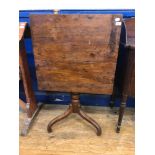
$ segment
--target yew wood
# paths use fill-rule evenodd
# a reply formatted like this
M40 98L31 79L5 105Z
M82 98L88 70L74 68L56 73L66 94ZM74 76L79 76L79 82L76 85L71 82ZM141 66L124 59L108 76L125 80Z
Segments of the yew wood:
M57 122L67 117L72 113L76 113L84 119L95 127L97 131L97 136L100 136L102 132L101 128L97 122L90 117L85 114L80 108L80 106L79 95L77 94L72 94L72 99L71 104L70 104L68 109L61 115L57 116L57 117L50 121L47 127L47 130L49 133L52 132L52 126Z
M84 113L80 108L79 97L76 93L108 94L111 94L113 90L113 84L115 72L118 53L119 44L121 27L122 15L105 15L101 14L95 15L50 15L34 15L34 14L30 16L31 33L32 37L34 54L38 84L39 89L42 90L51 91L68 92L72 94L72 101L67 111L63 114L50 121L47 128L48 132L52 132L52 126L57 122L63 119L72 113L76 113L95 127L97 131L97 136L101 135L101 129L98 123Z
M119 18L121 23L122 18L121 15L31 15L30 18L31 31L33 43L34 54L38 84L40 90L56 91L65 92L78 92L82 93L103 94L111 94L113 90L113 84L116 66L119 44L121 26L115 26L115 18Z

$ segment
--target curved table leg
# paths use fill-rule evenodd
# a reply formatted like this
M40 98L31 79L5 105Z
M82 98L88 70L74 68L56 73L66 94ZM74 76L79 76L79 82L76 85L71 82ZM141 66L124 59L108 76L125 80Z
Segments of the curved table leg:
M69 107L67 110L68 111L66 111L62 114L58 116L49 122L48 127L47 125L47 130L49 133L52 132L52 126L57 122L65 118L71 114L72 112L72 108Z
M97 131L97 136L100 136L102 132L101 128L97 122L87 115L81 110L77 113L81 116L81 117L87 121L95 127Z

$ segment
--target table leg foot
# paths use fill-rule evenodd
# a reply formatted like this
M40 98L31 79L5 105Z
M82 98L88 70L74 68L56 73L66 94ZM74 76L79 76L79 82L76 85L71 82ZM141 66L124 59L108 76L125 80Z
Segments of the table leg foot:
M116 132L119 133L120 131L121 126L124 114L126 105L127 96L123 96L123 97L120 107L119 111L119 115L117 125Z
M101 128L97 122L87 115L81 110L77 113L81 116L81 117L91 124L96 128L97 132L97 134L96 132L97 136L100 136L102 132Z
M120 133L120 126L117 125L116 129L116 133Z
M56 123L67 117L72 113L72 109L70 107L66 110L68 111L66 111L62 114L58 116L49 122L48 127L47 125L47 129L48 133L52 132L52 126Z

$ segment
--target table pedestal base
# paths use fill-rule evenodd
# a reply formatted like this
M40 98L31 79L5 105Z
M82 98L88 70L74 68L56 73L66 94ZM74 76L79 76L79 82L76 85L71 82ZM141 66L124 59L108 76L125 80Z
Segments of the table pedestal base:
M79 95L77 94L72 94L72 100L71 104L70 104L68 109L62 114L58 116L49 122L48 127L47 125L47 130L49 133L52 132L52 126L57 122L65 118L71 114L72 113L76 113L80 115L80 116L91 124L96 128L97 132L97 134L96 132L97 136L100 136L102 131L101 132L101 128L97 122L90 117L85 114L81 109L80 106Z

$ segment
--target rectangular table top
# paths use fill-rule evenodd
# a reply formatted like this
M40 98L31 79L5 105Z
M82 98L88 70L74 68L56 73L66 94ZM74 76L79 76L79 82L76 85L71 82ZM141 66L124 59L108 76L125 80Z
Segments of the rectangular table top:
M79 15L58 15L47 14L43 15L31 15L30 18L31 35L32 35L34 55L35 61L37 78L38 82L38 86L40 90L67 92L92 93L95 94L111 94L113 89L113 84L116 66L119 44L121 27L122 17L121 15L105 15L101 14Z

